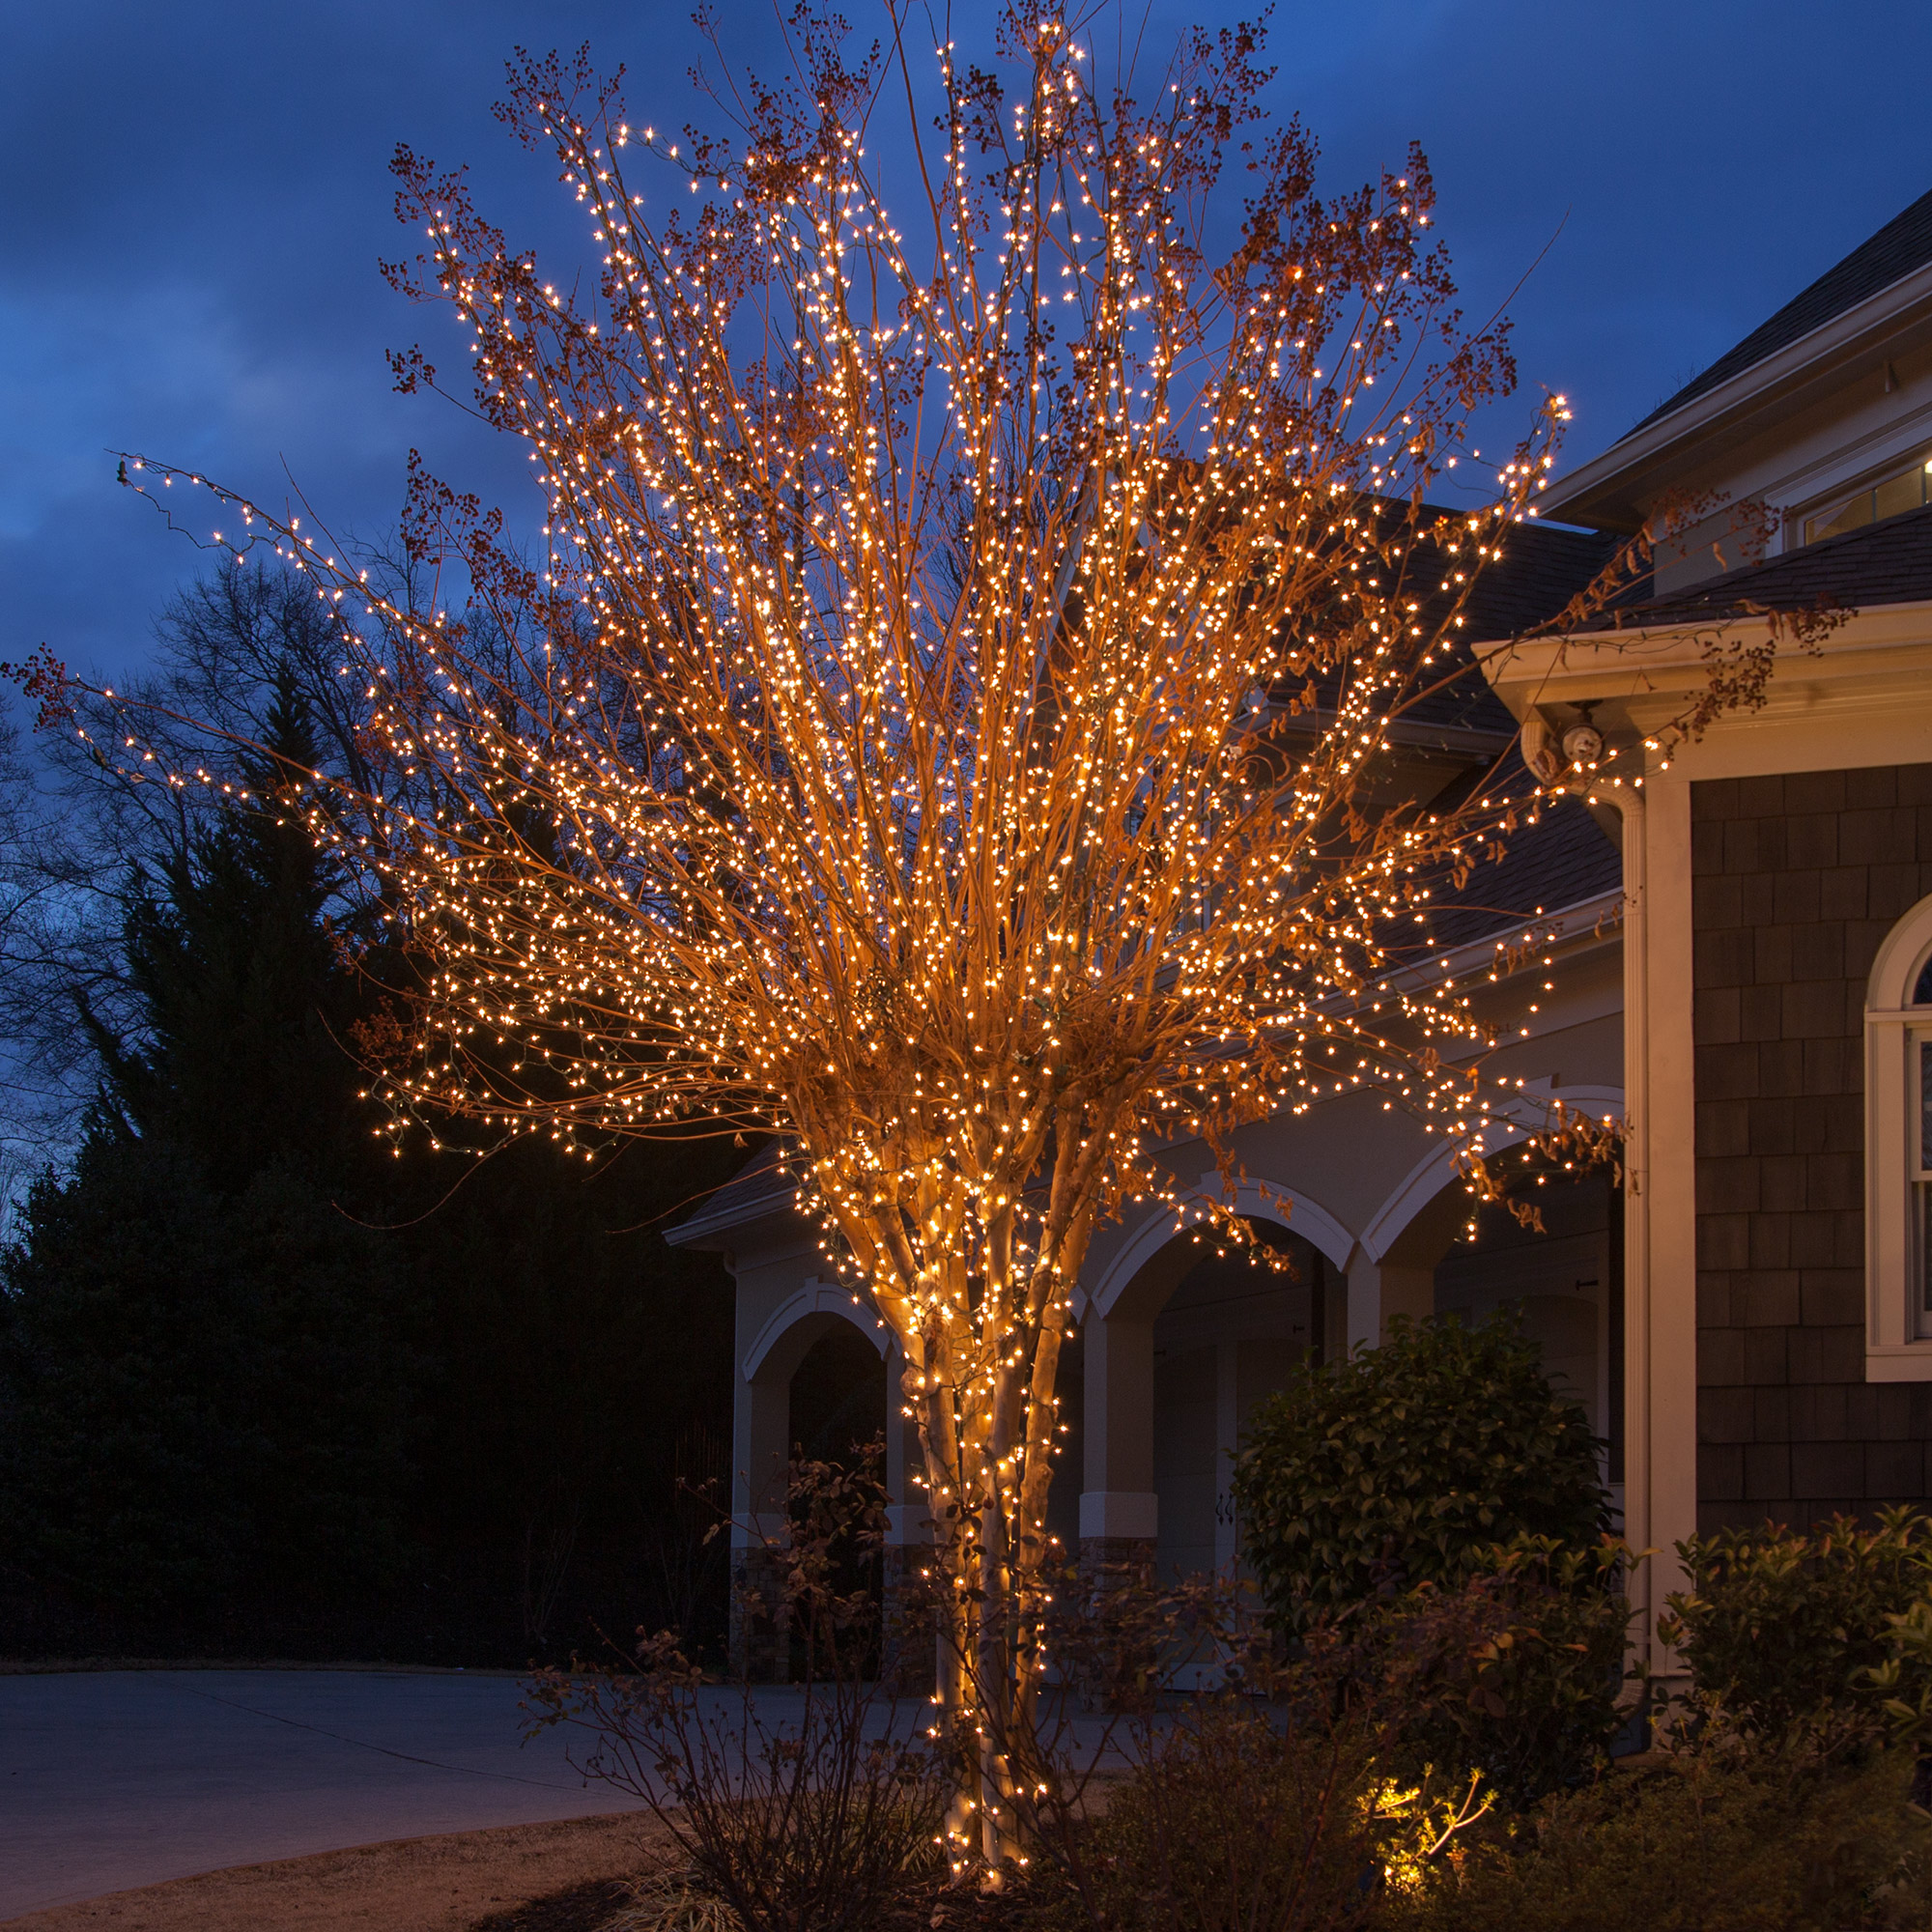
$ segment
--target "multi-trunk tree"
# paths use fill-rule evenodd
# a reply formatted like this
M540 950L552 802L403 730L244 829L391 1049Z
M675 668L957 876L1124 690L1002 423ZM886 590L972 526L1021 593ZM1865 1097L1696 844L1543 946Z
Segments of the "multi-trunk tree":
M614 86L556 61L516 67L504 118L528 145L551 149L595 238L592 272L549 274L475 212L463 180L400 152L401 212L427 243L397 283L451 309L469 331L474 409L526 445L548 496L542 558L526 563L475 502L417 474L409 527L422 599L381 598L315 534L221 495L224 544L272 542L342 612L345 660L371 695L362 783L318 780L305 795L313 829L375 884L417 956L406 1026L364 1040L397 1116L582 1144L668 1132L777 1133L830 1255L899 1338L943 1583L942 1690L968 1749L952 1829L962 1857L1014 1849L1013 1764L1039 1684L1058 1365L1092 1233L1125 1203L1175 1200L1174 1144L1203 1142L1231 1181L1241 1125L1364 1088L1465 1143L1484 1122L1483 1028L1460 989L1403 972L1424 954L1430 896L1496 851L1536 792L1520 769L1446 807L1412 803L1388 778L1391 725L1471 668L1457 639L1472 590L1526 515L1564 411L1548 401L1471 511L1430 508L1469 420L1515 380L1502 329L1463 330L1423 159L1338 200L1317 193L1313 142L1262 115L1258 36L1193 34L1158 74L1101 76L1092 44L1052 7L1009 12L990 68L921 44L904 9L863 55L834 21L793 16L794 77L721 90L722 131L673 138L627 120ZM420 354L396 359L403 387L436 383ZM143 488L196 481L129 460Z

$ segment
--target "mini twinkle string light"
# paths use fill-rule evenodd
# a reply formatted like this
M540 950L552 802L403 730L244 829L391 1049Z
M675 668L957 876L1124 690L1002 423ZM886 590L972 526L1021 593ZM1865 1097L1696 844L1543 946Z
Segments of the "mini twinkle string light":
M1474 673L1462 642L1474 591L1530 510L1567 410L1550 398L1480 511L1429 507L1469 413L1514 383L1503 328L1460 332L1425 159L1335 201L1318 195L1309 136L1263 121L1259 35L1192 33L1147 104L1094 78L1092 58L1055 7L1006 12L990 71L940 44L926 82L903 14L863 58L836 23L800 14L792 80L744 83L731 133L671 142L627 121L615 85L555 59L516 66L504 118L525 143L553 151L602 256L593 288L550 281L473 209L463 180L399 151L400 208L426 244L392 279L453 311L469 332L475 411L526 445L546 494L545 554L526 564L478 504L412 467L406 533L422 597L383 596L320 536L218 491L226 550L270 544L342 614L345 662L367 692L368 785L319 773L301 796L313 832L375 886L420 964L405 1028L366 1042L396 1122L548 1135L588 1157L616 1136L775 1133L830 1257L902 1346L945 1599L939 1704L968 1749L949 1830L959 1861L1024 1854L1015 1780L1039 1686L1059 1365L1091 1236L1128 1202L1177 1202L1207 1159L1235 1198L1240 1127L1344 1096L1409 1111L1479 1163L1485 1129L1524 1098L1479 1068L1502 1037L1489 971L1443 967L1430 913L1552 795L1516 766L1454 805L1419 803L1400 765L1404 717ZM1232 156L1246 167L1238 245L1210 258L1208 205ZM895 98L898 207L867 149ZM201 478L135 462L128 481L177 499ZM394 359L404 390L437 382L419 351ZM1247 1245L1246 1223L1211 1208L1216 1238ZM639 182L689 181L661 205Z

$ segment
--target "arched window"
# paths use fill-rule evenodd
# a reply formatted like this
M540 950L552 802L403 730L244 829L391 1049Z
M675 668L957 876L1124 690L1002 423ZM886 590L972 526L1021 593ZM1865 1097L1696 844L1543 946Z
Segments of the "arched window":
M1932 1379L1932 895L1913 907L1882 942L1868 983L1865 1019L1866 1168L1867 1379Z

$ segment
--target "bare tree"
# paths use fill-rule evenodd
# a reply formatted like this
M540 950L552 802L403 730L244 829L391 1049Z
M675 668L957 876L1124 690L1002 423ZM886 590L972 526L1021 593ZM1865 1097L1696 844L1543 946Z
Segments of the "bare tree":
M338 624L306 584L279 569L243 566L214 569L172 597L155 621L156 662L132 685L112 694L68 686L61 706L65 727L23 746L14 723L0 716L0 1127L7 1168L17 1179L58 1162L76 1145L100 1071L87 1015L119 1039L139 1032L138 1005L127 977L123 938L134 906L163 890L163 872L213 814L238 803L237 745L260 745L279 682L288 677L317 728L323 766L353 790L372 790L375 780L362 748L368 721L366 681L345 658ZM408 576L378 552L369 560L399 587ZM143 720L138 745L130 743L126 719L131 706Z
M401 211L429 245L393 278L473 330L474 409L527 444L547 492L549 554L526 568L476 502L417 472L407 528L416 594L384 597L319 533L216 491L230 547L270 541L340 625L369 714L352 736L367 771L320 774L303 801L316 830L374 879L418 952L410 1028L367 1044L398 1116L557 1137L592 1157L615 1136L779 1133L829 1252L903 1344L942 1578L941 1685L967 1764L950 1821L957 1855L997 1864L1016 1849L1011 1761L1040 1686L1058 1363L1091 1235L1127 1202L1175 1202L1174 1142L1205 1141L1232 1183L1242 1125L1364 1089L1468 1147L1492 1103L1475 1072L1490 1037L1463 989L1401 973L1425 954L1431 895L1496 851L1539 794L1519 767L1449 805L1417 803L1390 774L1390 727L1472 669L1457 637L1478 577L1506 551L1548 465L1561 399L1542 405L1480 511L1429 507L1469 417L1515 382L1503 329L1461 325L1424 158L1337 200L1318 195L1311 139L1262 118L1259 35L1193 33L1137 101L1130 70L1103 81L1084 38L1056 7L1006 12L992 67L921 61L902 8L869 51L807 11L792 15L793 79L720 86L725 131L679 138L635 125L584 63L519 62L503 117L526 144L553 150L602 257L581 291L545 274L473 210L462 178L400 151ZM1242 170L1239 238L1215 251L1208 207L1227 168ZM175 502L202 478L130 464L130 481ZM632 179L639 159L684 189L667 213ZM396 358L402 387L435 383L421 355Z
M71 1150L94 1090L95 1059L76 1011L75 997L111 1002L118 980L122 868L108 862L65 809L47 764L21 741L14 722L0 713L0 1216L28 1181Z

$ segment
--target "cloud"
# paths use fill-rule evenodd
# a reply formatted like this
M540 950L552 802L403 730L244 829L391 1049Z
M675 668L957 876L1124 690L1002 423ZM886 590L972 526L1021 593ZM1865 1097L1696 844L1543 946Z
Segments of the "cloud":
M567 17L532 0L340 0L326 9L264 9L231 0L78 0L66 8L11 9L0 98L0 656L45 638L67 656L118 668L142 651L152 611L199 560L114 486L104 446L144 447L279 499L296 481L334 528L377 532L395 518L409 447L492 494L527 488L522 458L435 404L392 396L382 352L424 336L433 358L451 364L445 320L412 313L381 283L377 258L402 251L385 166L396 141L473 170L478 197L518 242L575 251L582 228L541 158L519 151L490 117L511 48L589 40L600 62L629 61L632 113L667 126L711 117L687 73L708 52L676 4L583 0ZM1899 159L1921 152L1919 76L1932 69L1932 10L1894 3L1866 8L1857 35L1820 32L1816 9L1794 0L1634 0L1618 8L1555 7L1540 0L1371 0L1344 9L1288 0L1274 18L1272 101L1321 136L1330 189L1400 163L1411 135L1430 148L1470 315L1488 314L1562 230L1515 305L1524 384L1565 388L1579 412L1573 460L1614 439L1690 369L1709 360L1927 185ZM773 66L781 13L765 0L725 0L720 18L732 55ZM1236 0L1187 8L1162 0L1142 36L1144 73L1202 14L1211 25L1256 10ZM868 0L849 0L857 31L868 32Z

